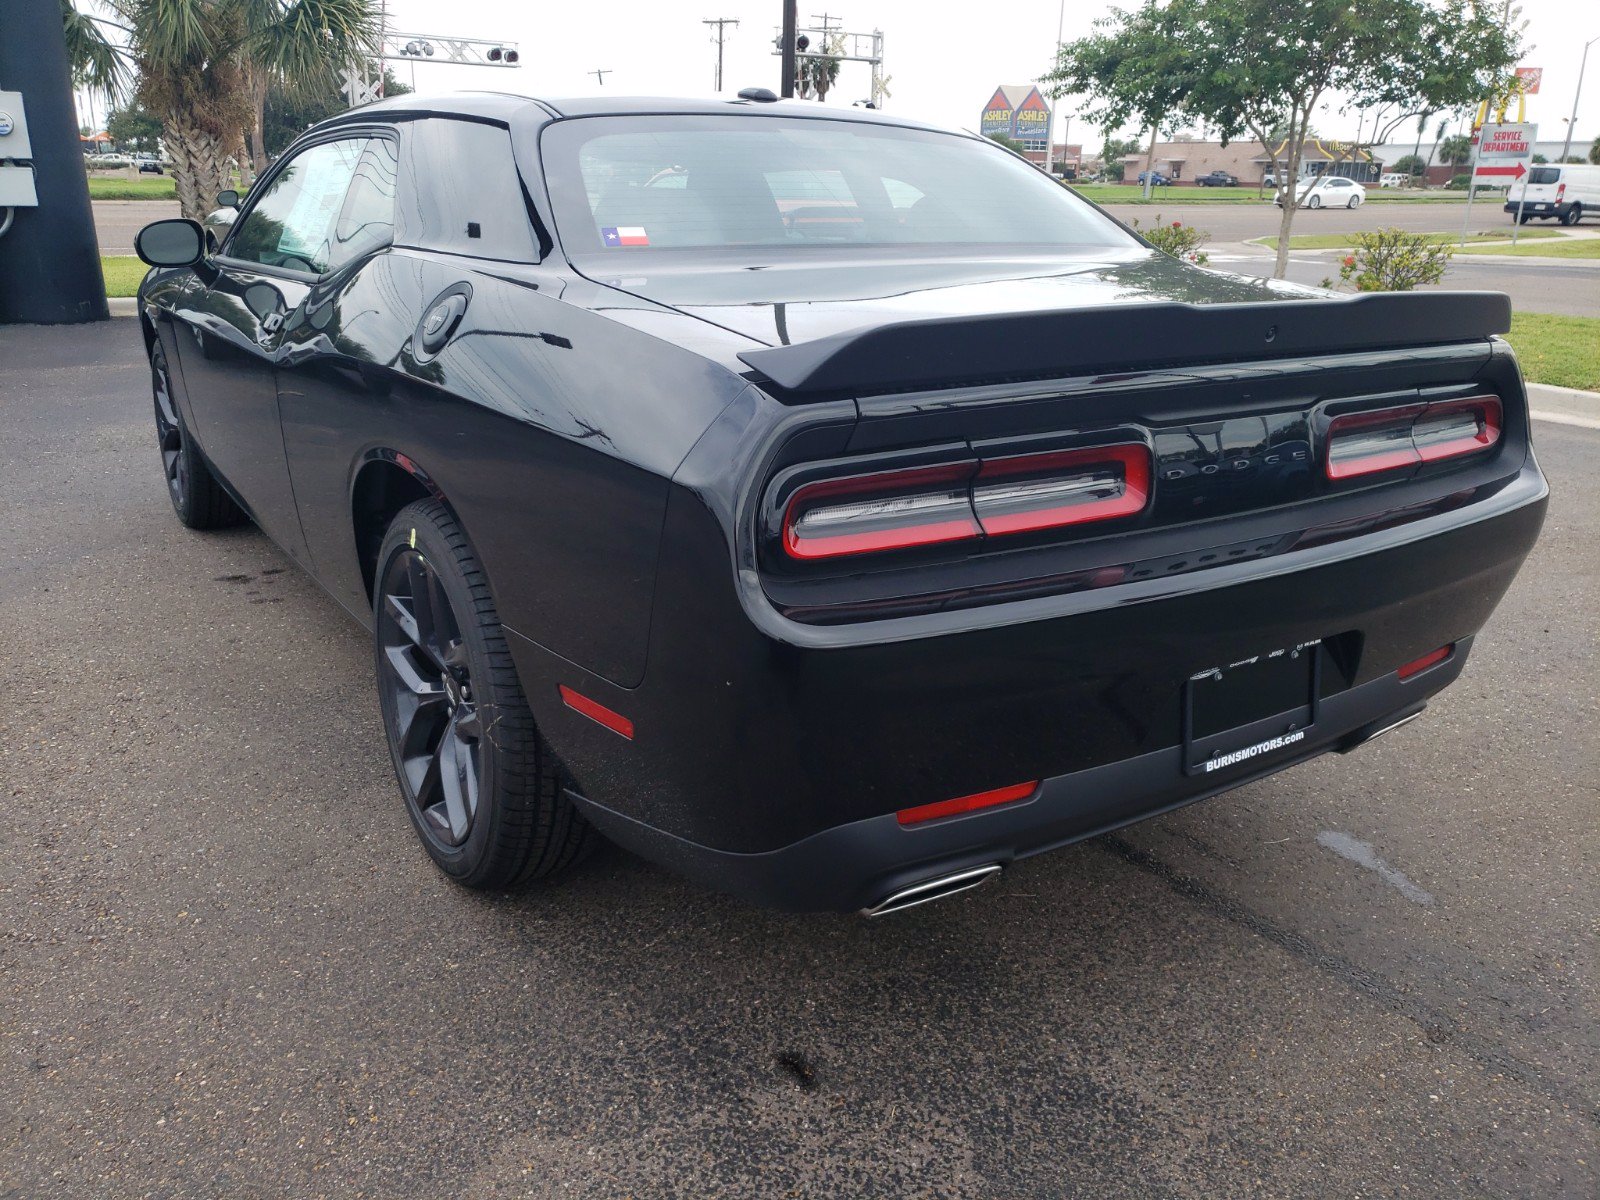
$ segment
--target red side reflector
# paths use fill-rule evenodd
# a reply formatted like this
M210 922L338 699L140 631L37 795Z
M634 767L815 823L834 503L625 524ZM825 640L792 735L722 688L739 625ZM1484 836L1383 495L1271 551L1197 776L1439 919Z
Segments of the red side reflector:
M1022 800L1031 797L1038 788L1038 780L901 810L896 814L898 822L903 825L909 825Z
M1404 681L1448 659L1453 652L1454 644L1450 644L1433 651L1400 667L1397 673L1399 679Z
M564 685L558 685L560 696L567 707L593 720L627 739L632 740L634 735L634 725L631 720Z

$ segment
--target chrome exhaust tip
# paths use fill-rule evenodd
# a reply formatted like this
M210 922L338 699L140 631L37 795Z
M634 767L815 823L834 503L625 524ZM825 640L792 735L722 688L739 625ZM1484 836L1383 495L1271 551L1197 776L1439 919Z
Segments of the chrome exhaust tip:
M1003 869L1000 863L991 863L922 882L895 892L877 904L861 911L866 917L877 917L897 912L973 889L998 874Z
M1342 749L1340 753L1347 753L1369 744L1378 738L1401 727L1422 716L1427 709L1423 708L1401 717L1366 734Z

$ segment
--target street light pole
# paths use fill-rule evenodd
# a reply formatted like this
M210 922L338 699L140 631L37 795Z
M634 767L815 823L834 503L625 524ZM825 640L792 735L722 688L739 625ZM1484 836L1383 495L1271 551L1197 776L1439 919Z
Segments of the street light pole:
M1055 109L1053 104L1049 110L1049 118L1047 123L1046 154L1044 168L1047 175L1052 173L1053 166L1054 124ZM1058 10L1058 28L1055 46L1056 50L1055 63L1058 67L1064 24L1064 14L1065 0L1061 0Z
M1584 43L1577 85L1575 91L1572 114L1569 120L1562 155L1562 160L1569 156L1572 138L1586 65L1587 53L1590 46L1596 41L1600 41L1600 34Z

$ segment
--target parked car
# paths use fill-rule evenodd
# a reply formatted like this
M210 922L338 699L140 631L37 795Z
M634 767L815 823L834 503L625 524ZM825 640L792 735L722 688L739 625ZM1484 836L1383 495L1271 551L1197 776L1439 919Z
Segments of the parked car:
M1600 217L1600 166L1585 164L1539 164L1530 168L1525 180L1514 182L1509 188L1503 209L1515 219L1520 213L1523 223L1533 219L1557 219L1564 225L1576 225L1587 216Z
M1411 176L1405 173L1383 173L1380 178L1380 189L1395 188L1409 188L1413 182Z
M1212 187L1210 186L1227 187L1237 186L1239 182L1237 177L1223 170L1216 170L1207 174L1199 176L1194 181L1197 186Z
M1147 176L1151 186L1163 186L1170 185L1171 179L1158 171L1148 171L1138 173L1136 182L1141 185L1146 184Z
M139 155L136 162L139 173L145 173L164 174L165 167L161 160L153 155Z
M87 165L94 169L110 169L125 168L132 165L132 160L128 155L112 152L90 155L86 161Z
M1324 176L1300 182L1296 190L1297 206L1314 209L1332 207L1355 209L1365 200L1366 192L1363 186L1346 178L1334 176ZM1282 193L1274 197L1274 203L1282 207Z
M603 834L696 879L780 907L889 911L965 890L1021 858L1216 794L1327 751L1349 751L1413 718L1453 679L1538 534L1546 503L1502 294L1437 292L1349 296L1185 266L991 142L868 111L773 103L757 91L738 101L530 100L495 94L391 98L329 119L302 136L246 197L214 254L193 221L159 221L140 232L139 327L149 354L162 484L181 523L202 530L253 520L371 632L380 708L406 813L436 865L463 885L496 889L557 871Z

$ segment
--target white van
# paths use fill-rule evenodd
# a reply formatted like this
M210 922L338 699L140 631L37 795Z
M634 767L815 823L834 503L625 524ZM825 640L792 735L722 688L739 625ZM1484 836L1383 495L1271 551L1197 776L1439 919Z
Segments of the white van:
M1565 225L1575 225L1586 216L1600 217L1600 165L1578 164L1538 164L1530 168L1524 181L1514 182L1508 190L1504 211L1515 217L1521 204L1523 223L1536 217L1543 219L1557 218Z
M1409 175L1404 173L1383 173L1380 179L1380 188L1406 188L1410 186L1411 179Z

